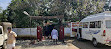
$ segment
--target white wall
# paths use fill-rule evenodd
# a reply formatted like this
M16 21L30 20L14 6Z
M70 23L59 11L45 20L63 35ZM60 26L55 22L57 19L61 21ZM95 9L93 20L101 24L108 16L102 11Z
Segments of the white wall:
M33 37L37 37L37 28L31 28L31 34L30 32L30 28L15 28L11 29L19 36L17 37L28 37L32 36Z
M64 30L64 36L69 36L70 38L71 33L71 29L67 27L65 27Z

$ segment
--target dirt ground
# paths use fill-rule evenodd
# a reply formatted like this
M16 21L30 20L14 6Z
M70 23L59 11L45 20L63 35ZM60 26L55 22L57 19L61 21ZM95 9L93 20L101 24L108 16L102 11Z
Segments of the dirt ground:
M53 45L55 44L53 42L49 40L40 42L37 42L34 44L29 45L31 41L29 40L20 40L16 41L18 42L16 45L17 48L20 49L111 49L111 46L102 45L99 47L95 47L93 46L91 41L84 40L80 41L79 41L75 38L67 38L66 40L65 38L65 43L59 42L59 40L57 45Z
M43 46L35 47L31 48L33 47L28 48L24 48L20 46L16 46L16 49L80 49L75 46L71 44L68 45L61 45L49 46Z
M72 44L72 40L69 40L65 41L65 43L58 41L58 43L57 44L53 44L55 43L51 40L47 40L39 42L36 41L35 44L30 44L31 42L31 40L17 40L16 47L16 49L80 49L78 48Z

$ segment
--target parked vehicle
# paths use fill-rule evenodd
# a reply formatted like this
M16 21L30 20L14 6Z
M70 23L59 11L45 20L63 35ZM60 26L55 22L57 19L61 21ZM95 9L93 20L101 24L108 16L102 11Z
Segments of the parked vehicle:
M7 35L7 29L8 27L12 27L12 24L8 22L1 22L0 25L0 47L1 45L2 49L6 49L6 45Z
M79 22L82 23L82 27L79 27L77 33L77 39L81 40L79 39L82 39L80 38L92 41L94 46L98 46L99 44L99 43L111 46L111 12L107 12L109 11L105 12L93 15L88 16Z

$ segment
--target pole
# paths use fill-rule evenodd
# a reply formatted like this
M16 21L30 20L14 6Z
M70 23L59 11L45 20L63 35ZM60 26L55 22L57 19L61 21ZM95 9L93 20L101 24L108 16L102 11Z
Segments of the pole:
M30 18L30 40L31 38L31 16Z

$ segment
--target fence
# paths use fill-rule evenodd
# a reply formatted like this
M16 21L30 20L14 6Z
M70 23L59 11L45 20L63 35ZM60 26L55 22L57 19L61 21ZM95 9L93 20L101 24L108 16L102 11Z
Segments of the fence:
M12 29L18 36L19 37L37 37L37 28L14 28Z

